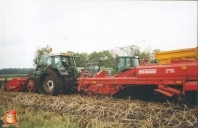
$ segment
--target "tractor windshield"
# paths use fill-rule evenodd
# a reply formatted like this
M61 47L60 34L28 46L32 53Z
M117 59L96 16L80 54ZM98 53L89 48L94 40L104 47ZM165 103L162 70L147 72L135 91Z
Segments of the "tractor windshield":
M75 62L72 56L63 56L61 57L62 63L62 65L65 67L69 67L74 66L75 68Z
M62 65L65 67L69 67L70 65L70 61L68 57L62 56L61 61L62 59Z
M54 60L56 67L73 67L74 66L75 68L75 63L73 57L69 56L56 56L55 55Z

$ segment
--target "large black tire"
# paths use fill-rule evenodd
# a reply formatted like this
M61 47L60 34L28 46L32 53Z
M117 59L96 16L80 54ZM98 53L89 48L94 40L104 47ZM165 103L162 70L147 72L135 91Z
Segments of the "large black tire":
M26 81L26 91L33 92L34 92L38 93L37 80L37 78L31 77L29 77Z
M49 95L54 95L52 96L58 95L61 90L61 83L60 79L56 73L53 70L47 69L43 71L40 76L38 80L38 89L39 93L43 93Z
M62 79L63 79L62 92L64 94L68 94L69 92L69 80L68 76L63 76Z

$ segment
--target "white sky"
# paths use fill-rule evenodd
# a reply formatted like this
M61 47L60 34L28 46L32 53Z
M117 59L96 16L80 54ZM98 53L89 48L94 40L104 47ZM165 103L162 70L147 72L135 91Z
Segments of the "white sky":
M120 46L121 47L132 45L137 45L142 49L149 46L153 49L157 48L163 50L169 50L196 47L197 45L197 1L158 1L81 1L48 0L1 0L0 19L0 69L5 68L33 68L33 61L34 55L38 47L45 47L47 44L53 48L53 52L64 52L69 50L76 52L85 52L90 53L94 51L110 50Z

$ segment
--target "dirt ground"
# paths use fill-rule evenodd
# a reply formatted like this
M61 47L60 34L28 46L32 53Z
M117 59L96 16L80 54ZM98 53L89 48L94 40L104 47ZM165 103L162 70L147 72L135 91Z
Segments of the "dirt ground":
M1 90L0 93L0 105L3 106L10 104L22 106L24 108L31 108L37 111L41 110L46 111L54 112L62 116L67 115L72 116L76 116L81 117L70 120L79 124L77 125L81 127L87 127L91 122L91 126L98 127L97 123L102 123L104 127L108 126L115 127L119 124L124 127L163 127L190 128L194 128L198 127L198 107L194 106L187 106L184 104L179 105L177 104L173 104L167 101L165 102L151 102L139 100L121 99L117 99L110 97L104 97L98 96L90 97L82 95L76 94L69 95L49 96L34 93L22 92L14 93L16 92L8 92Z

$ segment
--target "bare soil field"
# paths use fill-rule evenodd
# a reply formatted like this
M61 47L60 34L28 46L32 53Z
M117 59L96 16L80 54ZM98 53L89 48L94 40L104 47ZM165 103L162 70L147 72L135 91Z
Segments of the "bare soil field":
M198 107L192 107L184 105L173 104L169 102L151 102L138 100L122 99L115 99L111 97L104 97L98 96L90 97L82 95L74 94L70 95L48 96L34 93L20 92L17 93L13 92L8 92L1 90L0 93L0 117L4 116L3 112L12 109L16 109L18 113L20 127L56 127L63 128L67 127L92 128L90 127L99 128L108 127L112 128L117 127L132 128L130 127L139 128L159 128L157 127L165 128L169 127L182 128L198 128ZM0 119L0 125L4 124Z

